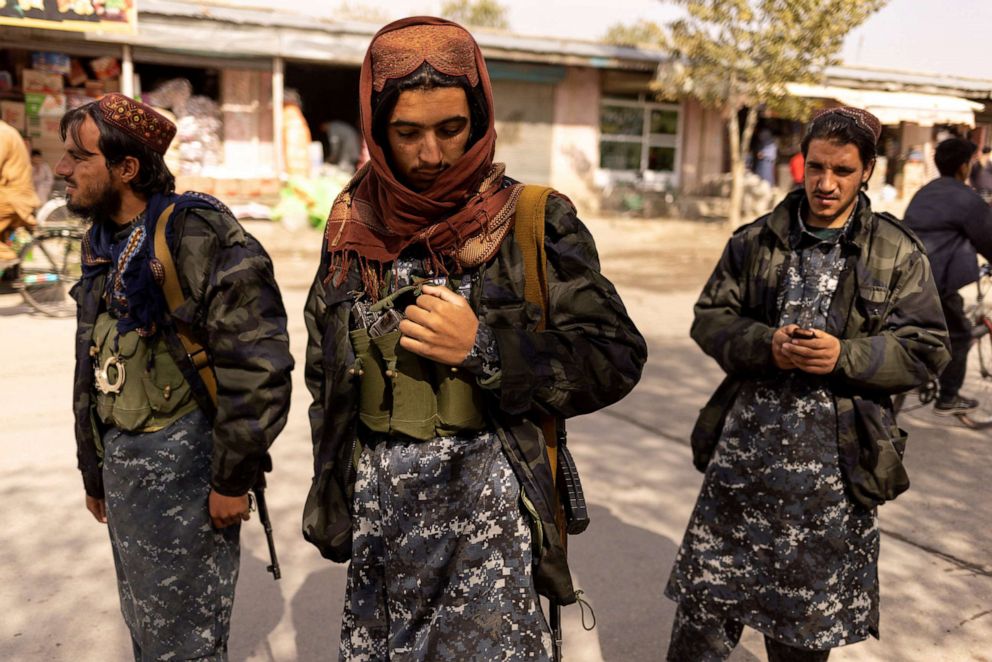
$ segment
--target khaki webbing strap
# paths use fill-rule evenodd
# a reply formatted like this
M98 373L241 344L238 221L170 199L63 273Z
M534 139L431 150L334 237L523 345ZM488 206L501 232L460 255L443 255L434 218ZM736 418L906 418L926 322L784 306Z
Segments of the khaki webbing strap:
M540 306L543 316L537 326L538 331L545 329L548 315L548 302L546 268L546 257L544 244L545 216L546 203L552 189L548 187L528 185L524 187L516 205L515 232L517 243L523 256L525 279L525 299Z
M546 204L552 189L548 187L535 185L526 185L523 189L516 206L514 231L517 244L522 254L525 279L525 300L541 306L542 316L537 326L538 331L546 329L549 315L549 304L547 284L547 263L544 242ZM557 479L557 419L550 415L542 418L541 427L546 443L549 462L553 479ZM564 543L565 533L563 512L560 508L559 527Z
M164 279L162 287L170 312L175 312L185 301L174 262L166 240L166 226L176 205L172 204L163 211L156 223L153 253L163 267ZM191 330L186 323L174 318L177 334L208 392L215 408L217 404L217 383L206 348L193 339Z

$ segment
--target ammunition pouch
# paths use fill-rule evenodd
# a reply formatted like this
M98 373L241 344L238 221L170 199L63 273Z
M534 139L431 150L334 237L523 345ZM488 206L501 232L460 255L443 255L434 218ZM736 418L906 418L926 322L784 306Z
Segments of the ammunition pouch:
M119 336L117 329L117 320L107 313L103 313L98 318L94 327L91 349L96 370L95 414L106 425L130 432L144 432L162 429L198 407L188 383L169 352L166 342L161 337L143 338L134 330Z

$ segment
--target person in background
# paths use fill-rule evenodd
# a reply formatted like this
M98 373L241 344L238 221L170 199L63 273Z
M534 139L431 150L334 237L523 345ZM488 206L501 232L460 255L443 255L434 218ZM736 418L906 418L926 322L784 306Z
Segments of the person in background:
M33 149L31 153L32 175L32 179L35 190L39 199L43 204L50 197L54 182L54 176L50 167L43 158L39 149Z
M771 186L775 186L775 171L778 147L773 135L769 129L762 129L758 135L757 146L755 157L754 170L757 175Z
M790 159L789 163L790 173L793 180L793 184L794 188L802 188L804 183L804 178L805 160L801 148L796 150L795 154Z
M986 146L982 148L980 156L973 166L970 175L970 184L987 203L992 204L992 154L992 147Z
M283 113L283 149L285 170L288 175L293 176L308 177L310 173L310 164L309 147L311 140L311 133L307 122L303 114L302 103L299 93L292 89L286 89L284 94Z
M925 245L931 263L950 337L952 360L939 377L940 394L934 406L934 412L939 415L955 415L975 409L979 402L960 393L967 372L967 359L972 341L972 322L965 313L963 297L957 291L979 279L978 253L987 261L992 261L992 209L967 183L976 161L977 145L963 138L951 138L938 144L935 153L935 164L941 176L927 184L915 194L905 212L905 224L916 233Z
M328 142L328 151L326 162L336 165L349 173L354 172L361 156L361 140L359 134L351 124L338 120L333 120L320 125L326 133Z
M17 262L17 254L7 243L12 232L21 227L33 227L36 223L33 213L41 205L32 182L32 168L28 150L19 132L7 122L0 120L0 272Z

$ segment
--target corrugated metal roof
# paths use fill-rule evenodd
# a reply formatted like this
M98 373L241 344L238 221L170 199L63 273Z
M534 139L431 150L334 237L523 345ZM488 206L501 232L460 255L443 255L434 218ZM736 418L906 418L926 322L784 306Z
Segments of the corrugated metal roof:
M171 0L142 0L139 6L139 29L137 35L103 35L107 40L156 47L230 54L280 56L286 58L359 64L369 42L381 25L352 21L340 21L318 16L296 14L287 9L271 10L198 4ZM560 38L523 36L501 31L474 29L473 34L487 58L606 68L652 70L667 57L662 52L615 46L591 41ZM224 24L242 26L237 30L223 30Z

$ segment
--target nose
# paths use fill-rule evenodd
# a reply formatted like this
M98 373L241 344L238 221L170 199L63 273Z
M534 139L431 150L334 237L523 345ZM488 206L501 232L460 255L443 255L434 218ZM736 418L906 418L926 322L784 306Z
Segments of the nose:
M425 134L419 150L418 157L422 164L431 166L440 165L442 158L442 154L439 142L433 132L429 131Z
M62 156L56 165L55 173L61 177L68 177L73 172L68 154L63 154Z
M822 192L829 193L835 190L836 186L836 179L831 170L825 169L819 178L818 187Z

